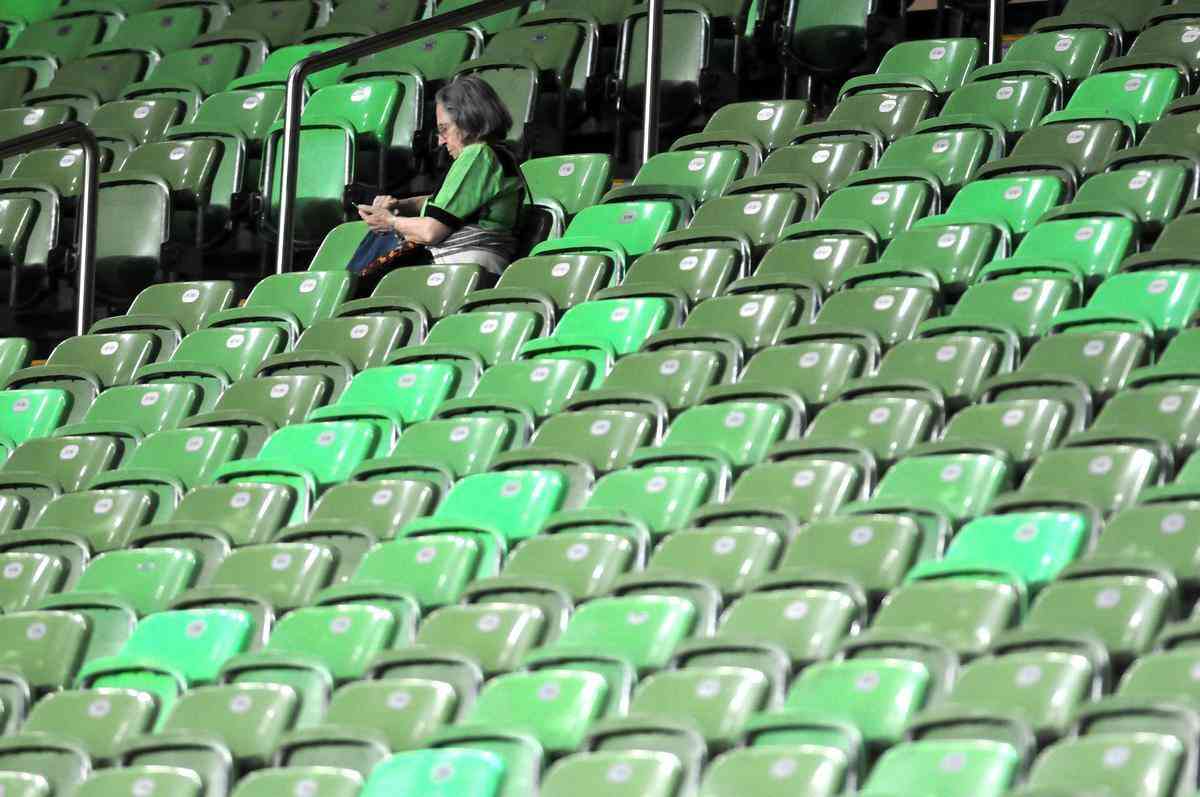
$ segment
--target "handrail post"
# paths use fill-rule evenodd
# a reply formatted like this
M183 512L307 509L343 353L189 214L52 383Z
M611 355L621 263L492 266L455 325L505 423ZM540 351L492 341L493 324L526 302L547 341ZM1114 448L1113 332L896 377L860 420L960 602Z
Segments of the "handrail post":
M79 203L79 217L76 225L75 248L78 265L77 282L76 335L84 335L91 324L94 310L96 219L99 165L98 149L95 136L87 126L78 122L68 122L5 141L0 143L0 160L17 155L57 145L78 145L83 153L83 183Z
M642 145L642 160L643 164L657 153L659 141L661 60L663 17L663 0L649 0L647 12L647 37L644 91L644 121Z
M987 58L989 64L997 64L1001 61L1003 31L1005 26L1005 0L989 0L988 7L988 25Z
M530 0L481 0L471 5L412 23L392 31L361 39L331 50L311 55L296 63L290 71L287 84L284 117L282 175L279 200L280 206L277 234L276 273L282 274L290 270L293 258L296 192L300 136L300 119L304 105L303 91L305 79L313 73L362 58L508 10L526 5ZM273 175L269 173L266 177L270 186Z

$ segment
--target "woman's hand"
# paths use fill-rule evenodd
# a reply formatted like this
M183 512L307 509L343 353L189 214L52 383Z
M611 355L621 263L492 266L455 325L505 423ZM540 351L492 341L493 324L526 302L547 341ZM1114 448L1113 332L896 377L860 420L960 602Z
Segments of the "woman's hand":
M387 210L392 210L399 204L400 200L387 195L380 195L375 197L372 203L372 207Z
M394 231L394 218L388 210L374 206L358 205L358 214L372 232L382 235Z

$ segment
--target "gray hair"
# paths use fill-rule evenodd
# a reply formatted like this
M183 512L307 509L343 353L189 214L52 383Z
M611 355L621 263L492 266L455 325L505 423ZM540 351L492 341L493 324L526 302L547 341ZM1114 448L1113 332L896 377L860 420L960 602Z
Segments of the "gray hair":
M494 143L504 140L513 123L512 116L491 85L477 75L461 75L438 90L434 100L442 107L468 143L483 141Z

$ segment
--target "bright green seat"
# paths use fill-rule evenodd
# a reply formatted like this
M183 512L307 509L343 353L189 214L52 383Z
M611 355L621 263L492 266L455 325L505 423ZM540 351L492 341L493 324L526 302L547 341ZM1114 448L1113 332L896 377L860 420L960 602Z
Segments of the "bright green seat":
M1136 228L1132 220L1119 216L1096 215L1058 218L1052 217L1035 225L1022 240L1015 253L1016 257L1030 256L1053 262L1058 261L1076 266L1090 285L1115 273L1120 263L1136 244Z
M333 48L337 43L327 43L295 44L276 48L269 53L260 68L254 72L232 80L226 87L227 92L280 87L286 86L288 75L292 67L304 58ZM334 67L309 75L306 79L304 88L307 94L312 94L319 90L336 83L343 68Z
M348 297L351 278L347 272L329 272L315 271L273 275L258 282L242 306L210 315L205 328L237 326L270 326L282 329L288 337L289 342L294 344L301 332L318 320L331 316L335 307Z
M411 330L403 319L394 317L344 317L317 321L303 332L292 351L270 357L259 366L255 375L264 376L295 374L315 374L325 376L332 382L331 395L336 399L357 372L383 365L393 350L406 344L410 338Z
M611 361L637 350L648 337L671 323L670 306L666 300L654 298L625 298L588 301L572 308L565 313L555 329L553 336L526 344L520 353L522 358L543 356L552 357L566 357L577 356L594 362L596 374L607 374Z
M91 561L75 585L74 590L81 593L95 593L115 595L127 601L141 616L165 609L173 599L191 584L197 570L195 555L190 551L165 548L148 548L139 550L121 550L108 552Z
M930 687L930 675L926 668L917 662L883 658L817 663L805 669L790 687L784 708L851 722L861 731L866 742L877 747L889 746L901 740L905 724L924 706Z
M697 406L684 411L673 421L662 442L663 453L670 457L676 448L685 451L698 448L714 449L722 455L738 470L758 462L766 455L767 449L782 439L798 426L798 420L786 403L766 400L735 400Z
M155 702L149 694L128 689L91 689L87 690L63 690L46 696L33 706L22 727L23 733L41 733L65 735L80 740L88 754L96 762L111 762L125 741L151 731L158 712Z
M456 797L467 794L483 797L497 797L505 775L505 765L497 755L482 750L456 749L418 750L397 754L380 763L371 773L361 793L361 797Z
M506 543L511 544L536 534L548 517L559 508L564 497L565 481L562 475L552 470L514 470L511 471L474 474L461 478L441 501L429 521L415 521L408 529L431 527L480 528L499 535Z
M630 788L643 797L673 797L677 795L684 780L683 770L679 758L669 752L645 750L582 752L563 758L547 772L541 792L546 797L568 797L581 794L594 795L603 794L615 784L629 784Z
M7 390L0 393L0 427L4 430L1 444L9 452L25 440L49 435L60 425L69 409L70 397L65 391L57 389L31 389L27 390Z
M645 522L653 535L657 537L683 525L690 514L707 499L716 487L708 470L700 465L680 465L664 464L613 471L600 479L586 505L585 512L601 510L607 513L627 513Z
M1143 130L1151 123L1158 120L1169 103L1176 98L1181 89L1181 77L1176 70L1168 68L1152 68L1123 71L1104 71L1087 78L1078 86L1066 108L1067 112L1100 112L1106 115L1123 116L1130 118Z
M895 464L881 480L874 494L876 501L909 501L948 513L953 520L962 521L978 515L1011 481L1010 467L1003 458L987 453L956 453L909 457Z
M1000 177L975 181L965 186L955 197L942 218L951 221L969 220L996 223L1019 240L1044 214L1062 201L1065 193L1063 182L1056 177L1044 175Z
M603 677L594 672L554 670L512 673L500 676L488 683L476 700L467 721L473 723L505 726L531 733L549 753L572 752L580 746L589 723L598 716L606 698L607 685Z
M598 154L564 154L527 160L522 165L522 172L535 200L548 199L558 202L569 219L588 207L598 204L609 186L611 165L609 156Z
M641 671L651 671L665 666L677 644L692 632L697 610L691 602L679 597L660 595L637 595L633 596L599 598L584 604L577 609L553 649L565 651L590 651L623 656Z
M899 745L885 753L873 769L860 795L885 795L909 793L916 788L943 795L975 795L979 797L1001 797L1017 779L1020 769L1019 753L1009 744L985 740L943 741L913 741Z
M439 408L438 413L466 414L473 412L506 412L539 421L560 411L573 394L587 385L593 375L590 364L582 360L541 359L501 363L486 370L469 398L447 402Z
M463 388L461 373L451 365L443 362L432 361L373 368L363 371L354 377L336 402L322 411L342 417L353 417L360 414L366 417L397 417L405 426L430 419L439 405Z
M665 201L632 201L595 205L583 208L569 224L564 235L564 242L587 244L603 242L606 247L616 245L617 250L635 257L653 249L661 237L676 227L679 221L678 210L672 203ZM534 255L547 251L544 244L533 250Z
M1084 308L1058 314L1055 324L1117 323L1128 321L1148 323L1159 336L1166 336L1188 324L1200 305L1200 282L1195 272L1165 268L1152 270L1121 273L1107 279L1096 290L1092 298Z
M494 554L489 558L482 542L467 534L438 534L404 538L386 542L368 550L347 587L368 591L376 585L401 590L426 609L456 602L469 583L479 577L494 574L496 566Z
M545 332L543 322L531 312L518 310L506 311L482 311L459 313L443 318L433 326L425 341L425 347L448 347L466 351L478 357L486 367L515 358L518 351L530 340Z
M1086 549L1090 532L1088 519L1080 513L1039 511L984 516L973 519L962 528L951 543L943 560L948 567L968 568L972 566L997 566L1019 575L1033 592L1039 590L1054 579Z

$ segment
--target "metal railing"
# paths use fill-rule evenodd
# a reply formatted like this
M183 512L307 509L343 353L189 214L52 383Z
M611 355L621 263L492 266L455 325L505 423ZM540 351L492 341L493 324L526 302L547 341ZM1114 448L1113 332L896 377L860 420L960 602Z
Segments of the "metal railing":
M75 256L77 264L77 281L76 334L81 335L86 333L91 324L94 311L96 216L99 162L96 138L87 126L78 122L69 122L0 142L0 160L48 147L64 145L78 145L83 153L83 185L80 192L79 209L75 233Z
M298 169L300 122L304 99L303 87L306 78L313 73L406 44L525 4L529 0L481 0L472 5L412 23L396 30L362 39L332 50L311 55L294 65L288 77L284 115L282 174L280 189L280 209L277 230L276 274L291 270L294 245L295 210ZM658 104L661 56L662 0L650 0L649 16L643 157L648 157L657 150L659 108Z
M989 64L995 64L1001 62L1002 52L1002 38L1005 25L1005 6L1006 0L989 0L988 9L988 38L986 43L987 47L987 60Z

